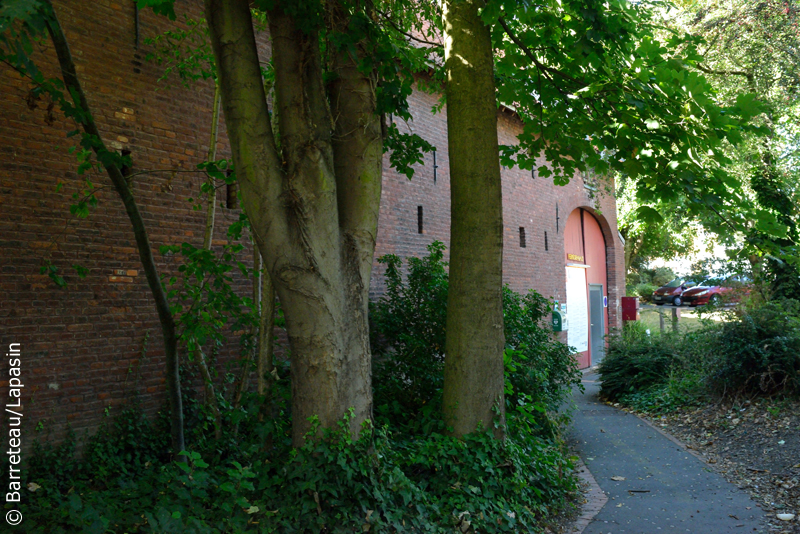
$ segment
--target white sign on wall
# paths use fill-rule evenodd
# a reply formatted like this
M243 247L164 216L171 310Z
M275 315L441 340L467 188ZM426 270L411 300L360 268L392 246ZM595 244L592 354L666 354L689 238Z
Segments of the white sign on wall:
M566 267L567 280L566 287L567 306L570 313L569 319L570 323L570 327L568 331L567 341L568 345L575 348L579 353L588 350L588 344L589 340L588 335L588 310L586 276L585 268L577 267Z

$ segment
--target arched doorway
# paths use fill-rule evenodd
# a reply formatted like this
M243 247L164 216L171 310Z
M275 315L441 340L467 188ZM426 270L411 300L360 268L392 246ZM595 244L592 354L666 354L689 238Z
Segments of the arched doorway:
M568 320L567 343L577 349L577 359L581 368L597 365L604 355L605 345L603 338L608 330L608 287L606 245L605 239L599 223L592 213L582 208L577 208L568 217L565 230L567 318Z

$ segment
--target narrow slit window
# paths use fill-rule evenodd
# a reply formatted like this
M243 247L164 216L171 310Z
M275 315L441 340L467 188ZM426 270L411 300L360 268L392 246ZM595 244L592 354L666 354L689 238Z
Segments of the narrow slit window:
M418 233L421 234L423 233L423 208L422 206L418 206L417 211Z
M523 227L519 227L519 234L520 248L526 248L526 239L525 228Z
M544 243L545 251L547 251L549 250L548 245L548 238L546 230L544 233Z
M432 153L433 157L433 181L435 185L437 181L437 170L438 168L436 154L437 154L436 147L433 147ZM422 233L421 230L420 233Z

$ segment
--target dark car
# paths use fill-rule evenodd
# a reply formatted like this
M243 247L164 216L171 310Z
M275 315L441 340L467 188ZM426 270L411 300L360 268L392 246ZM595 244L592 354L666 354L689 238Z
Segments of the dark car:
M707 280L700 285L685 291L682 296L682 300L691 307L709 304L718 305L724 303L730 303L739 302L743 296L749 293L750 289L749 285L751 282L749 278L737 275L724 279L716 278Z
M676 278L667 284L657 289L653 294L652 299L655 304L662 305L669 303L673 304L675 306L680 306L683 302L682 295L690 288L694 287L697 283L681 278Z

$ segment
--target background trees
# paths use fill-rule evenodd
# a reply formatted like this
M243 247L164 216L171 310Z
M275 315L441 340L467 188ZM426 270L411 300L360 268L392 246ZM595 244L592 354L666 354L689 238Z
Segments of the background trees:
M689 67L707 77L715 92L714 100L724 106L732 105L749 93L758 101L758 109L750 121L756 127L744 132L739 143L724 141L720 147L728 158L715 162L704 159L705 165L727 175L727 180L740 185L730 193L700 212L692 213L681 199L662 199L654 206L662 212L672 214L662 223L656 224L644 213L633 211L623 217L629 222L621 224L621 228L637 229L637 235L648 235L656 240L662 228L672 227L680 232L679 243L692 234L692 225L702 226L711 239L727 246L731 257L748 263L757 280L765 281L775 295L797 296L796 244L797 192L796 152L797 148L797 71L797 6L795 2L702 2L679 2L677 8L660 13L667 29L657 31L656 35L665 43L677 33L687 32L693 37L699 56ZM674 249L667 246L666 251L671 255Z
M640 205L636 198L633 180L624 175L617 175L615 192L617 203L617 227L625 241L624 246L626 282L629 286L638 283L637 274L653 260L658 259L671 260L681 256L687 256L696 251L698 244L700 224L687 219L684 206L655 204L655 209L664 216L659 222L643 220L638 209Z
M736 0L727 3L699 2L687 5L670 20L674 24L681 25L705 40L702 49L704 59L696 64L696 68L707 75L719 92L720 101L728 103L745 91L753 92L762 104L762 111L753 121L763 127L763 135L747 135L743 143L729 149L732 157L724 169L743 183L742 197L754 207L750 211L759 209L769 214L775 231L760 226L748 213L726 213L715 220L709 220L708 225L717 227L741 258L750 258L757 275L763 272L776 295L800 297L797 243L798 192L797 151L800 132L796 127L799 112L797 79L800 72L800 60L796 52L800 43L797 26L800 15L797 3L776 1L746 2Z

